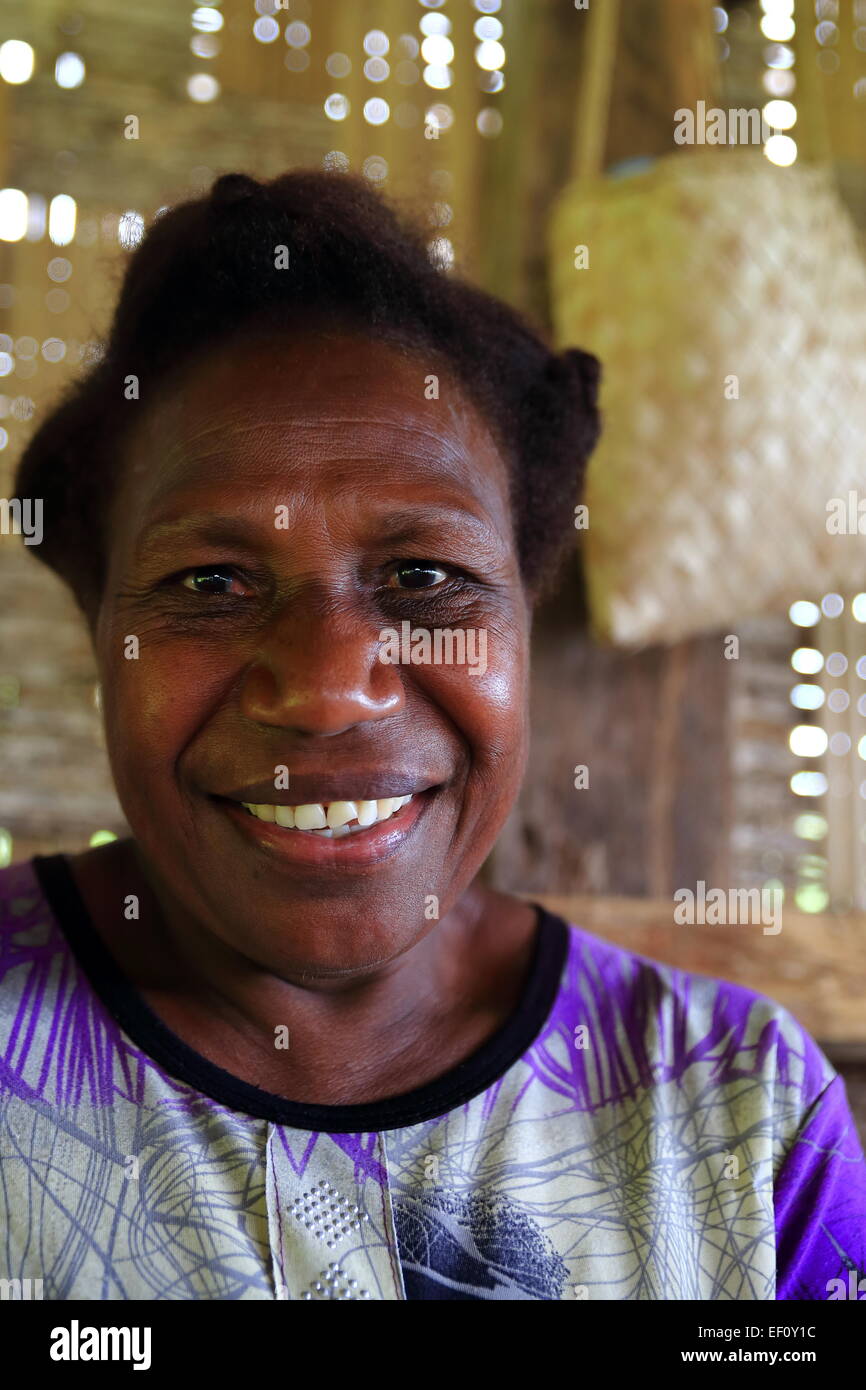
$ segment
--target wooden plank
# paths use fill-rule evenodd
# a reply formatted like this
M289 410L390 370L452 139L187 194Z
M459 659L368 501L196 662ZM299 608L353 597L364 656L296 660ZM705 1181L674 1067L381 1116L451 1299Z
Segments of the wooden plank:
M520 798L491 857L491 880L504 891L591 892L659 896L698 879L727 886L730 872L731 776L727 707L731 663L724 660L720 635L631 654L592 645L573 612L580 599L572 584L538 624L533 645L531 749L528 770ZM590 784L580 791L574 788L574 767L586 765Z

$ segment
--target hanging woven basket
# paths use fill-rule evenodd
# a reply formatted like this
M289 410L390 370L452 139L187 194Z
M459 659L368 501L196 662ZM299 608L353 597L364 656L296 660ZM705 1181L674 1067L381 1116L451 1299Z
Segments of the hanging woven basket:
M797 597L866 586L866 515L856 531L857 502L866 514L866 270L855 230L821 167L775 168L756 150L677 154L660 160L647 172L623 179L580 181L564 191L552 220L550 247L555 328L560 344L579 342L603 360L604 437L591 462L587 483L586 579L593 626L596 636L623 646L675 640L704 630L731 629L741 617L766 611L783 611ZM576 246L587 246L589 267L575 269Z
M608 0L588 11L574 150L574 177L556 203L550 225L550 280L554 329L560 347L578 343L601 358L604 431L587 476L588 529L581 535L590 618L596 637L625 647L672 641L705 631L734 629L739 619L763 612L784 612L794 599L866 587L866 493L866 265L857 232L836 192L828 162L776 167L754 146L681 148L624 177L603 176L605 142L621 23L619 0ZM713 96L715 76L698 41L705 16L691 0L688 8L667 11L669 32L688 42L676 70L679 89ZM815 129L824 126L820 93L808 93Z

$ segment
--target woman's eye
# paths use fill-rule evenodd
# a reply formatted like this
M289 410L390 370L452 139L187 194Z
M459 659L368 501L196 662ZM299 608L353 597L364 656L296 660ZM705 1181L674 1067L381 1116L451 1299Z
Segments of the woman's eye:
M237 596L245 595L247 590L233 570L226 567L204 566L187 571L181 578L181 585L195 593L222 596L233 594Z
M411 561L402 563L395 567L393 574L397 582L396 587L412 589L430 588L442 583L449 577L448 572L442 567L431 563Z

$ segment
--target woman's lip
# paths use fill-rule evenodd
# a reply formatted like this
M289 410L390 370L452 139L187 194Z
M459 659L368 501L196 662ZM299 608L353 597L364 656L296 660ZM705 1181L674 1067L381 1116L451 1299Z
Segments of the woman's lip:
M429 777L416 772L380 769L374 772L354 772L305 774L291 773L288 780L291 790L283 793L275 792L274 777L255 783L223 788L208 787L210 795L239 803L256 804L265 803L292 805L369 800L415 795L442 784L444 777Z
M416 795L388 819L347 836L331 839L319 836L313 833L282 828L272 823L261 821L235 802L222 798L212 798L249 839L264 851L289 863L338 869L371 865L390 858L402 847L424 815L437 788L431 788Z

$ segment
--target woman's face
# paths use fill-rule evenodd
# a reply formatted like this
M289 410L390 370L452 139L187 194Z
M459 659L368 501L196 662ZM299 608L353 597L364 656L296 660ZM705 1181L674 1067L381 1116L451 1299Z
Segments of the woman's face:
M136 840L164 893L222 941L283 978L358 974L409 949L453 907L488 853L517 795L525 763L529 612L515 552L506 467L481 416L441 368L381 343L344 335L233 342L180 373L145 412L125 452L123 478L111 508L109 574L94 630L109 753L120 800ZM258 818L242 807L372 801L412 794L412 800L366 830L328 838ZM427 399L429 374L439 371L439 399ZM382 639L389 628L402 638L388 647Z

